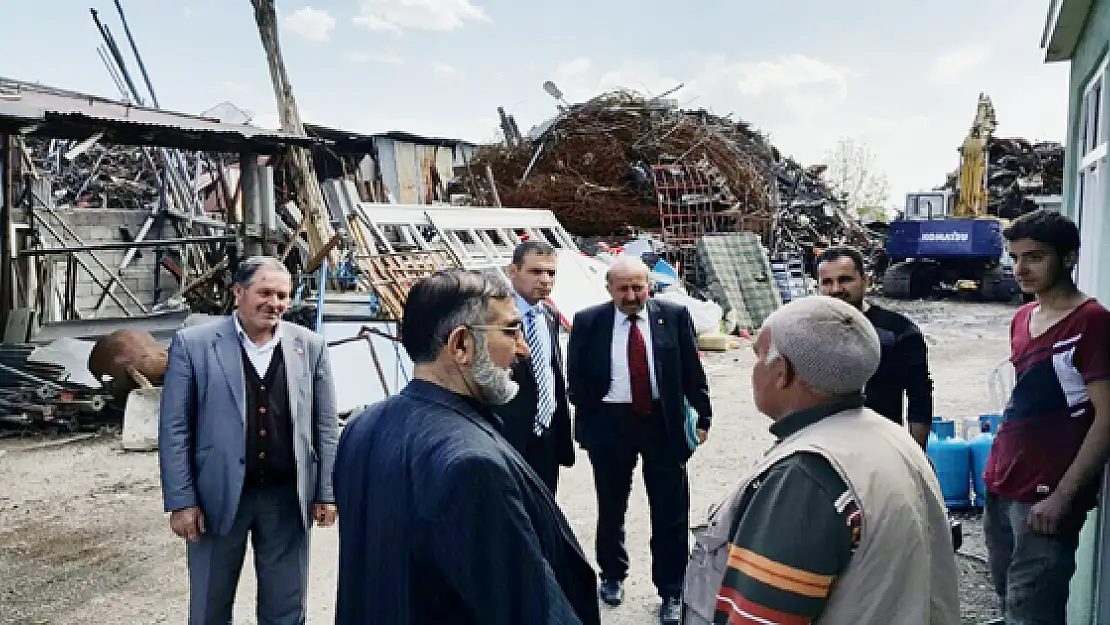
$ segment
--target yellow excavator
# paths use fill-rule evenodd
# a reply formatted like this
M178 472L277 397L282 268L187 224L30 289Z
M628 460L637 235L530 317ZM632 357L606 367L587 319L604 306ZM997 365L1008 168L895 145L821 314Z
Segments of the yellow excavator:
M995 111L989 96L981 93L972 125L960 148L960 166L957 173L956 192L940 191L907 194L905 219L892 222L885 248L889 265L883 276L883 293L890 298L917 298L927 296L937 287L949 286L959 289L972 285L985 300L1010 300L1018 291L1018 285L1004 264L1003 223L988 212L987 172L990 140L997 126Z
M960 149L961 159L957 183L958 194L953 211L953 218L976 218L987 216L988 197L986 179L988 160L988 149L989 141L997 127L997 121L994 108L989 96L980 93L978 101L977 111L971 128Z

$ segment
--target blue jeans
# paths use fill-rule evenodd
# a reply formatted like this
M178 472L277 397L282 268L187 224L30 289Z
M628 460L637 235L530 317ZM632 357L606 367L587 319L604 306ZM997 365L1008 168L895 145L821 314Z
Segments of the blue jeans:
M1006 625L1061 625L1065 624L1070 581L1075 569L1075 557L1081 525L1068 527L1067 531L1049 536L1032 532L1028 524L1028 517L1033 504L1009 501L987 493L984 511L984 533L989 555L989 569L995 589L1002 600Z

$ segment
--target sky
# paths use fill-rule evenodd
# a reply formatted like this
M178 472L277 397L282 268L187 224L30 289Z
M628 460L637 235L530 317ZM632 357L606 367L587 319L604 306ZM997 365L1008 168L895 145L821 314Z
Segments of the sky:
M1066 124L1068 67L1063 63L1045 64L1040 42L1049 0L840 0L704 0L683 5L672 0L561 0L553 2L498 0L277 0L281 44L288 75L304 121L361 132L399 130L484 143L499 140L497 106L504 106L524 132L555 114L557 103L541 87L553 79L569 102L583 101L612 88L627 88L652 96L684 84L673 96L685 108L702 108L749 122L785 153L808 165L820 162L842 137L866 145L891 184L888 205L901 206L905 192L935 188L958 166L958 149L972 121L980 91L992 97L998 120L997 136L1064 142ZM128 21L163 109L200 113L225 100L253 113L257 126L278 126L269 72L249 0L122 0ZM136 81L141 80L112 0L0 0L5 27L0 35L0 76L116 98L120 94L96 51L102 43L88 8L95 8L122 48Z

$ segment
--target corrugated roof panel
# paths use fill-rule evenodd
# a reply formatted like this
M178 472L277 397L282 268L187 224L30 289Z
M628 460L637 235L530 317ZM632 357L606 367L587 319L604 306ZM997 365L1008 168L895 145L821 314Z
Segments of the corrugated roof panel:
M0 77L0 117L16 120L66 121L71 119L75 121L86 120L128 125L153 127L195 133L229 135L246 139L263 139L286 143L311 145L312 139L278 131L265 129L243 124L225 123L213 118L138 106L97 96L77 93Z

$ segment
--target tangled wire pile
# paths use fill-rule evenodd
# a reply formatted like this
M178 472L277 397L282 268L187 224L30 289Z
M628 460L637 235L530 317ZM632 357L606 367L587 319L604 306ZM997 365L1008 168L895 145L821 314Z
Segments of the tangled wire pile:
M537 140L517 147L487 146L479 151L474 162L491 166L503 205L551 209L569 231L586 236L623 234L631 227L658 229L660 212L655 201L651 165L684 164L711 172L713 210L738 210L746 214L772 215L777 207L777 181L773 166L780 159L776 150L748 125L702 111L683 111L656 100L646 99L631 91L608 92L564 111ZM520 182L538 148L541 152L526 179ZM489 186L477 175L471 182L485 188Z

